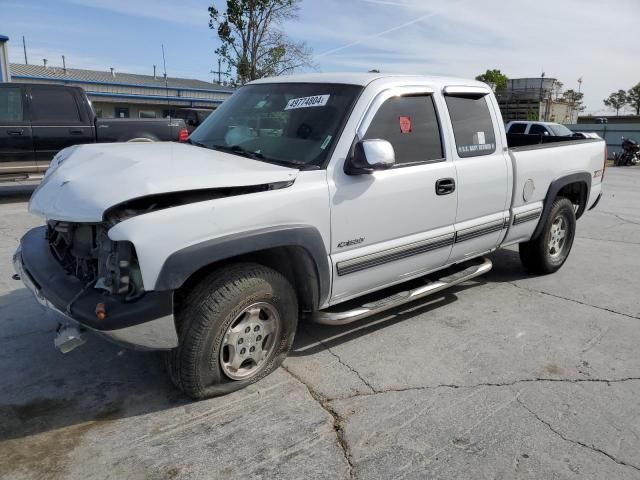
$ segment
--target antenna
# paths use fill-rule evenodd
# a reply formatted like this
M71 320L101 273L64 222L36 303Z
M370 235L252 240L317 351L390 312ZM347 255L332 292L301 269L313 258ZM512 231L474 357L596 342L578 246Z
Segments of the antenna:
M164 44L161 44L162 48L163 65L164 71L165 88L167 100L167 104L169 104L168 95L169 97L168 88L168 84L166 68L165 52L164 48Z
M27 52L26 47L26 43L24 35L22 37L23 46L24 56L25 65L28 65Z

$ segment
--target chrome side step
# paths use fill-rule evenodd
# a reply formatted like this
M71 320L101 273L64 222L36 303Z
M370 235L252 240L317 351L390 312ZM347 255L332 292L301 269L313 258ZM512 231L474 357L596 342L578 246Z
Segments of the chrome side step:
M350 310L342 311L331 311L325 310L316 312L313 317L314 322L326 325L344 325L381 312L413 301L446 289L484 274L491 270L492 266L492 262L486 258L482 258L480 263L469 267L412 290L400 292L377 301L365 304L359 307Z

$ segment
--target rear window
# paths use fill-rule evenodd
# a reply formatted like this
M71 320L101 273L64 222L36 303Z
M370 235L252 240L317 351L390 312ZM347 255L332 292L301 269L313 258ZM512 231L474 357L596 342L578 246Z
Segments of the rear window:
M517 134L524 134L526 129L526 124L522 123L515 123L510 126L508 133Z
M0 122L4 123L19 122L23 120L23 114L21 90L20 88L0 88Z
M446 96L446 101L452 123L458 156L463 158L490 154L495 152L495 131L487 101L485 96L478 98L450 96Z
M74 96L71 91L60 88L32 88L31 101L32 120L43 122L66 122L75 123L80 122L80 117L78 107Z
M529 134L534 135L549 135L548 131L544 126L536 124L532 124L530 130L529 129Z

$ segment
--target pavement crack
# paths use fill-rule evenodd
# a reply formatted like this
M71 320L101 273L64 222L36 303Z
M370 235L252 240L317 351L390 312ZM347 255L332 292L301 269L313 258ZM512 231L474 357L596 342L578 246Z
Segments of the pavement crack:
M589 445L583 442L569 438L558 430L554 428L551 424L542 418L530 408L517 396L516 401L534 417L551 431L563 440L569 443L571 443L601 454L607 457L618 464L635 469L635 470L640 471L640 467L630 464L618 459L609 453L593 445Z
M345 398L335 399L341 400L367 396L372 396L387 393L407 392L412 391L433 390L442 388L459 389L464 388L469 389L483 387L508 387L520 384L544 382L553 383L572 383L576 384L585 383L603 383L610 384L621 383L629 381L640 381L640 377L626 377L618 379L597 379L593 378L575 379L539 378L523 379L518 379L508 382L486 382L466 385L464 384L443 384L397 388L389 388L381 390L377 390L372 393L358 393Z
M305 332L312 337L326 349L332 356L336 358L339 363L355 374L358 378L372 393L376 393L377 391L356 369L346 362L325 343L324 344L323 340L317 337L307 329L305 329Z
M640 245L640 242L634 242L621 240L605 239L592 237L582 236L578 236L575 238L582 239L604 242L617 243L632 245Z
M637 320L640 320L640 317L618 311L605 307L594 305L571 298L562 296L539 290L524 287L519 285L514 282L506 282L516 288L527 291L532 293L536 293L571 302L585 306L612 313L630 318Z
M306 388L311 396L320 406L324 410L332 417L333 428L336 436L337 442L341 449L348 467L347 476L348 479L354 479L354 469L351 458L352 457L349 445L348 444L344 435L344 423L345 419L331 406L330 400L315 390L310 384L306 382L300 377L289 370L286 366L282 365L281 368L287 372L292 377L306 387Z

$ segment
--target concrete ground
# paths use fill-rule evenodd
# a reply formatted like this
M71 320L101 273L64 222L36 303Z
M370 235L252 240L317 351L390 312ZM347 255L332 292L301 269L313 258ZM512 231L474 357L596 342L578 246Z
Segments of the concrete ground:
M514 249L493 253L494 270L485 278L429 300L342 328L302 325L294 349L284 367L252 387L221 398L192 403L172 388L164 373L160 354L129 352L97 338L65 357L55 351L52 340L55 326L20 283L11 279L10 258L23 231L41 222L27 214L25 198L17 195L0 202L0 448L0 479L37 479L386 478L454 478L617 479L640 478L640 197L640 168L609 168L605 180L605 195L598 208L579 221L577 238L567 264L554 275L534 278L523 273Z

